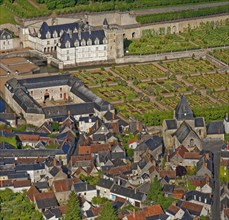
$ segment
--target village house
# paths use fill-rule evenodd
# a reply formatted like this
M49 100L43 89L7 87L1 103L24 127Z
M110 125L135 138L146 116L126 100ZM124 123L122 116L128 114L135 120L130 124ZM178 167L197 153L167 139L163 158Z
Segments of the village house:
M6 29L2 29L1 31L0 29L0 50L9 50L14 48L13 34L7 30Z

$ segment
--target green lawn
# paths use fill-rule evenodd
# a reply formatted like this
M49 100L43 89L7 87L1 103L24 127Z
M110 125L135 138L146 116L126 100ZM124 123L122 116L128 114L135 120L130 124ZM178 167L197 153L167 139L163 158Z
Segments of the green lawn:
M7 8L2 5L0 5L0 24L4 24L9 23L16 24L16 21L15 21L13 13L8 10Z
M229 174L227 166L226 167L224 166L220 166L220 180L221 182L225 182L229 183Z
M3 142L9 143L10 144L16 148L17 148L17 142L15 137L11 138L0 136L0 143Z

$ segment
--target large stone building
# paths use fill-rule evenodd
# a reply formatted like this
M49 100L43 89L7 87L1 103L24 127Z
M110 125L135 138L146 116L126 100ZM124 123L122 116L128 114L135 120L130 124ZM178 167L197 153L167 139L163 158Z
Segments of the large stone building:
M76 65L82 63L97 62L114 61L115 59L124 55L123 35L122 31L115 28L110 28L106 18L103 23L103 28L98 28L92 27L86 22L78 22L62 24L49 25L44 21L39 29L40 30L25 28L23 29L24 41L26 45L34 49L44 53L49 53L56 54L56 58L63 63L63 66L70 65Z
M12 33L9 32L9 31L2 29L4 30L0 30L0 50L4 50L13 49L14 45L13 44L13 37Z
M5 100L16 113L23 115L27 122L36 126L42 125L45 121L68 116L69 114L78 119L79 117L94 116L102 117L108 110L114 112L114 108L107 102L100 98L85 87L83 83L77 78L69 74L64 74L62 75L49 76L47 77L31 78L18 80L14 78L6 82L5 87Z

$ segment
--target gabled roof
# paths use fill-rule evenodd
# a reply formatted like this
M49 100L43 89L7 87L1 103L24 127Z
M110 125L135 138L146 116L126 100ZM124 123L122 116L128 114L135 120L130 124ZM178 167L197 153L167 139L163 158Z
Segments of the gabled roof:
M205 127L204 118L202 117L197 117L199 118L195 118L194 125L196 127Z
M183 121L179 128L177 130L173 135L174 136L176 136L179 142L182 144L183 142L190 133L190 132L194 132L192 133L196 134L196 138L200 139L199 138L198 135L196 133L186 121Z
M177 123L176 119L168 119L170 120L165 120L166 125L168 130L178 129L177 128Z
M147 149L148 148L152 151L153 151L157 148L163 144L163 138L158 136L152 136L152 137L145 141L144 141L137 146L135 150L136 151L143 151Z
M194 118L194 116L191 108L185 96L183 95L182 94L180 102L178 104L175 109L175 116L177 120L193 120Z
M107 189L110 189L114 183L112 180L106 179L100 179L96 185Z
M207 126L207 134L224 134L225 132L223 121L217 121L215 122L210 122Z
M58 207L58 203L54 193L52 192L44 192L46 193L35 194L35 199L38 209L46 209L51 208Z
M80 192L95 191L96 189L92 186L87 183L83 182L78 182L80 183L76 183L72 186L74 186L74 191L78 193L79 192Z
M201 212L203 208L203 206L198 204L186 201L181 201L180 207L183 209L187 209L190 213L190 214L200 216Z
M115 184L111 189L111 193L115 194L129 198L131 198L139 201L143 201L145 194L134 190L120 186Z

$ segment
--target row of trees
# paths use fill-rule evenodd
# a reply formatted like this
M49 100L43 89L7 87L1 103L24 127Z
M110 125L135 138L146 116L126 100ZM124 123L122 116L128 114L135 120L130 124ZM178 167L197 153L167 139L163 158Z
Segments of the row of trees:
M153 7L161 6L190 4L197 3L210 2L214 2L217 0L162 0L161 1L155 0L143 0L145 1L139 0L94 0L92 1L86 0L37 0L38 3L45 3L50 10L57 9L72 7L76 5L76 6L73 11L72 8L69 8L69 11L73 12L80 11L102 11L121 10L121 11L137 9L143 9Z
M206 8L202 8L195 10L185 10L177 12L164 13L154 14L149 15L137 16L136 21L142 24L144 24L156 22L166 21L183 19L195 17L198 17L212 15L216 14L227 13L229 9L229 5L225 5L223 6L214 7Z

